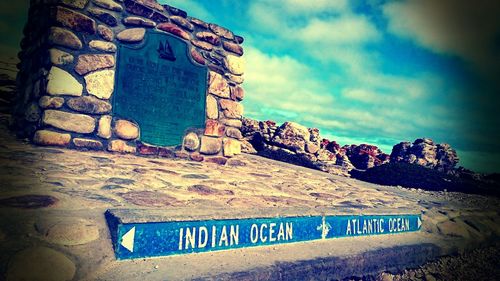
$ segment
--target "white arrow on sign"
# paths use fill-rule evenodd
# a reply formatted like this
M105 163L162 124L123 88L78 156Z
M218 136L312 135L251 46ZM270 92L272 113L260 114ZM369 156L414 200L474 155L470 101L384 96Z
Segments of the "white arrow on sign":
M417 228L420 228L422 223L420 218L418 216L417 218Z
M131 229L128 232L122 236L122 240L120 244L124 247L131 252L133 252L134 244L135 230L135 226Z

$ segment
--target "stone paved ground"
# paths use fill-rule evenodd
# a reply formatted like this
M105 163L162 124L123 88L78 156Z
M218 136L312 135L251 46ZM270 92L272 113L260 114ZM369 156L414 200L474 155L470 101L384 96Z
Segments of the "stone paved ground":
M459 252L497 242L500 234L499 199L456 193L430 192L375 185L249 155L231 159L225 167L211 163L200 163L169 159L140 157L99 152L88 152L46 147L36 147L11 137L3 124L0 130L0 260L0 279L15 280L25 278L29 280L143 280L188 279L266 268L284 262L353 254L380 248L423 243L439 244L440 254ZM264 210L301 214L321 213L326 210L331 213L356 213L423 212L423 231L418 233L395 235L388 239L383 237L339 239L307 243L190 255L158 259L117 262L114 258L108 231L103 216L104 211L109 208L148 209L166 209L188 217L190 210L193 214L208 215L212 209L255 213Z

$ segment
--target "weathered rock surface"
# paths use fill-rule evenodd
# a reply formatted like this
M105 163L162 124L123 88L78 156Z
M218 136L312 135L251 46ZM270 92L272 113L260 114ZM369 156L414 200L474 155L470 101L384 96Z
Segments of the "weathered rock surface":
M225 98L229 98L230 96L230 89L228 84L226 80L219 74L215 72L211 71L210 73L209 86L209 90L208 88L209 93L219 97Z
M125 25L141 26L144 27L155 27L156 25L156 23L155 22L148 19L143 18L139 17L132 16L124 19L123 21Z
M184 18L185 17L177 16L171 16L170 19L171 21L185 29L189 31L193 31L194 29L194 28L193 24L189 22L190 21Z
M286 122L278 127L274 121L257 121L243 117L241 131L244 137L241 141L241 151L252 154L257 153L263 156L270 158L320 170L335 174L347 175L352 166L345 154L335 142L331 142L327 140L320 141L319 130L315 128L309 129L296 123L290 122Z
M306 142L308 142L310 138L310 134L307 128L296 123L292 122L286 122L279 127L278 127L271 142L278 146L288 149L297 153L305 153L305 148Z
M125 141L121 140L113 140L108 143L108 150L112 152L125 153L136 153L136 147L134 147L126 143Z
M83 85L78 82L75 77L74 77L69 73L65 71L60 68L53 66L50 71L48 76L47 93L51 95L60 95L77 96L81 96L83 89Z
M389 155L382 152L377 146L365 144L359 145L347 145L341 148L346 151L345 152L351 163L358 169L366 170L375 166L379 166L389 162Z
M197 32L195 35L197 38L201 40L209 43L215 46L216 46L220 45L221 39L220 41L220 37L213 33L204 31L202 32Z
M242 117L243 113L243 105L240 103L230 100L222 99L218 102L223 110L224 114L225 117L235 119L239 119Z
M35 133L35 135L33 141L38 144L43 145L44 145L67 146L70 142L71 138L71 134L64 134L51 131L47 130L40 130Z
M459 160L457 153L450 145L445 143L441 144L436 144L432 139L425 138L415 140L413 143L407 142L402 142L394 146L390 158L390 162L402 162L420 165L426 167L444 172L451 172L455 167Z
M97 30L99 34L104 40L109 41L113 41L114 37L114 32L108 27L104 25L98 25Z
M102 150L104 146L103 146L102 142L96 140L90 139L78 138L74 138L73 141L73 143L76 147L80 148L84 148L94 150Z
M201 143L200 152L207 155L211 155L219 153L221 151L222 147L221 139L220 138L216 138L204 136L202 136L201 139Z
M111 127L112 117L108 115L104 116L102 116L99 120L98 124L98 128L97 135L102 138L107 139L111 138L112 134Z
M56 110L45 110L43 117L43 124L48 125L67 131L79 133L92 133L95 128L95 119L87 115L70 113Z
M64 65L72 63L74 61L74 57L70 53L64 52L64 51L52 48L52 49L49 50L49 54L50 58L52 64L57 65Z
M229 138L224 138L223 141L223 148L224 156L228 157L232 157L236 155L241 154L241 143L237 140Z
M117 26L118 22L117 18L113 15L111 11L94 7L88 9L88 12L92 14L93 16L109 26L113 27Z
M119 4L116 2L112 0L93 0L93 3L98 6L109 10L120 12L123 10L123 7Z
M219 116L218 106L216 98L211 95L207 95L206 102L206 114L209 119L217 119Z
M64 103L64 98L60 97L42 96L39 101L39 106L44 109L56 109L62 107L62 106Z
M183 145L186 150L193 151L197 150L200 144L200 141L196 133L190 132L192 133L188 133L184 138Z
M101 100L92 96L85 96L83 97L79 97L70 99L67 103L68 107L72 109L83 113L94 114L102 114L109 113L112 107L110 103L106 101Z
M109 99L113 93L114 87L114 80L115 70L103 70L101 71L97 71L89 74L84 77L86 82L86 88L88 93L97 97L101 99Z
M117 49L116 45L110 42L103 41L97 40L92 40L89 44L90 47L97 50L105 52L114 53L118 50Z
M78 74L83 75L93 71L111 67L115 66L115 59L113 55L103 54L88 54L84 55L79 55L77 65L75 66L75 70Z
M69 48L77 50L82 48L82 46L83 46L81 41L75 34L70 31L57 27L51 27L48 40L51 44L58 45Z
M117 39L123 42L132 43L141 42L144 38L146 30L143 28L132 28L124 30L116 35Z
M117 120L115 123L115 132L117 136L123 139L127 140L131 140L135 139L139 137L139 127L135 124L129 121L125 120Z
M191 35L189 33L185 31L175 24L171 23L162 23L157 26L158 29L175 35L181 38L186 40L190 40Z
M89 34L95 34L96 30L96 24L94 20L87 16L81 13L59 6L53 10L54 14L55 20L62 25L71 29L77 32L85 32Z
M227 56L224 61L226 68L233 74L237 75L241 75L244 73L245 69L245 62L243 58L235 55L227 55Z

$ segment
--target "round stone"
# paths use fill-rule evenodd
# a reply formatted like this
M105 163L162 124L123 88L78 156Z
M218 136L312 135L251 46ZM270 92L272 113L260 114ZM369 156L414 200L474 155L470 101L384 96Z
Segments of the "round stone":
M39 105L41 108L48 109L56 109L62 107L64 103L64 98L60 97L54 97L46 96L42 96L39 101Z
M122 153L136 153L136 147L134 147L126 143L125 141L121 140L113 140L108 143L108 151Z
M158 29L175 35L186 40L190 40L190 33L187 32L182 29L177 25L172 23L165 22L160 24L157 27Z
M219 115L217 100L211 95L207 95L206 100L206 114L209 119L217 119Z
M93 132L95 128L95 120L90 116L82 114L78 114L70 113L62 111L54 110L45 110L43 118L43 124L48 125L64 130L72 132L80 133L84 133L88 134Z
M231 127L227 127L226 131L226 135L229 137L236 139L241 139L243 137L241 131L239 129Z
M64 65L71 64L74 60L74 56L69 53L56 49L50 49L49 52L49 54L51 62L52 63L55 65Z
M37 247L33 248L30 248L17 253L11 260L9 263L7 271L7 280L32 280L59 281L72 280L75 274L76 270L75 264L67 257L62 253L46 247Z
M200 142L200 141L197 135L196 134L191 132L192 133L188 133L184 138L184 140L183 144L185 149L190 151L194 151L199 148Z
M143 26L146 27L155 27L156 25L156 23L155 22L151 20L133 16L132 16L124 19L123 21L125 25Z
M98 6L106 9L114 11L121 12L123 9L121 5L117 3L112 0L93 0L93 3Z
M51 131L47 130L40 130L35 133L33 140L36 144L43 145L44 145L67 146L69 143L71 139L71 135L69 134L64 134Z
M97 135L100 137L107 139L111 138L112 133L111 130L111 125L112 117L108 115L100 118L98 124L98 130Z
M81 148L89 149L94 150L99 150L103 149L103 144L99 141L90 139L78 138L74 138L73 141L73 143L76 147Z
M51 44L58 45L69 48L77 50L82 48L82 43L78 37L73 33L72 32L59 27L51 27L49 37L49 39L48 39Z
M114 37L114 33L113 32L110 28L103 25L99 25L97 28L99 35L104 39L108 41L113 41Z
M84 219L64 218L50 218L44 217L44 218L36 222L35 225L36 230L49 242L67 246L79 245L86 244L99 238L99 231L97 226L92 222Z
M132 29L127 29L117 34L117 39L123 42L132 43L134 43L139 42L143 40L145 35L146 29L142 28L130 28Z
M115 132L117 136L123 139L127 140L131 140L135 139L139 137L139 129L137 125L129 121L125 120L117 120L115 123Z
M216 154L220 152L222 148L221 139L219 138L215 138L204 136L201 139L201 143L200 152L203 154L208 155L212 155Z
M89 44L89 46L93 49L99 50L104 52L108 52L112 53L116 52L117 48L116 45L110 42L103 41L97 40L92 40Z
M112 107L110 103L106 101L101 100L93 96L85 96L83 97L79 97L70 99L67 103L68 107L72 109L83 113L94 114L104 114L110 112Z

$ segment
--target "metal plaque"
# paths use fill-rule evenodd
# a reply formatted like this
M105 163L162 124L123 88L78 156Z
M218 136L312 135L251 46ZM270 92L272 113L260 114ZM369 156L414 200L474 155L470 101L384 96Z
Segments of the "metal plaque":
M186 42L167 34L152 31L148 31L144 42L138 46L131 46L121 45L119 49L115 85L115 92L113 96L113 109L114 115L121 118L133 120L139 124L141 131L140 141L150 144L161 146L172 146L181 144L183 136L187 128L203 128L205 124L205 113L207 78L207 68L192 61Z
M421 230L421 215L417 214L386 215L330 216L256 218L228 219L222 220L180 221L169 221L165 222L157 221L134 223L135 222L122 223L122 218L116 216L110 210L105 215L109 225L117 260L175 255L271 245L292 243L335 238L403 233Z

